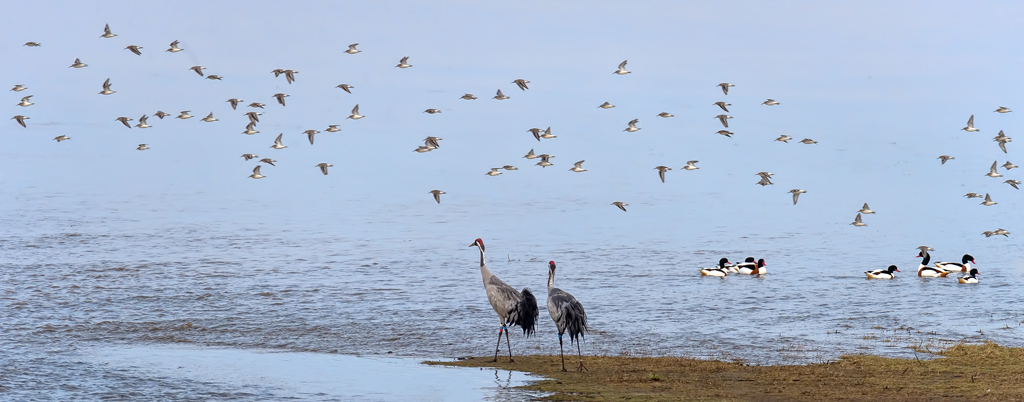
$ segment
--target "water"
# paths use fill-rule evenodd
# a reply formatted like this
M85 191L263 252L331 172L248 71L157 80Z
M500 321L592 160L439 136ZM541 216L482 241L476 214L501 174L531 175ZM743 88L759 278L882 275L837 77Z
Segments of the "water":
M413 205L376 205L359 218L367 221L347 231L315 214L291 213L265 221L259 219L274 206L254 199L245 210L226 211L233 201L198 195L141 196L113 206L102 195L84 196L74 205L56 201L67 197L27 195L6 214L2 226L9 229L0 240L0 284L4 391L16 399L89 399L134 392L175 398L271 399L306 395L280 387L253 388L246 381L184 381L163 369L132 370L131 381L123 380L125 355L151 349L168 356L166 346L236 350L268 350L340 355L446 358L493 353L497 319L486 300L479 275L471 216L455 207L432 215ZM547 260L559 262L558 284L585 304L592 329L583 345L586 354L668 355L741 360L759 364L816 362L851 352L910 357L910 346L940 346L949 342L989 340L1014 347L1024 344L1020 316L1006 295L1021 294L1022 268L1007 249L1006 237L966 243L978 260L983 282L975 286L958 285L953 279L922 279L914 276L913 247L896 250L881 236L841 244L827 239L843 236L843 231L744 236L725 229L709 232L706 239L685 245L651 231L626 238L608 237L596 230L539 232L537 228L496 220L508 233L484 233L490 268L508 283L544 294ZM767 258L769 273L762 277L701 278L695 267L713 264L721 255L739 259L747 254ZM557 353L556 332L541 305L541 319L534 339L512 332L513 354ZM861 271L882 266L883 259L905 267L896 281L866 280ZM133 219L152 205L171 207L182 222ZM835 256L885 254L866 264ZM548 227L561 228L557 212L548 215ZM352 219L341 212L327 220ZM407 222L430 222L416 228ZM46 393L58 386L62 394Z

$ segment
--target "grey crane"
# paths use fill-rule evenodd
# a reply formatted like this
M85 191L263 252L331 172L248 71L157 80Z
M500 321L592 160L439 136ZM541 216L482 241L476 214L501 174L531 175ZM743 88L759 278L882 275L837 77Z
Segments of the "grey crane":
M554 286L554 280L556 265L554 261L549 261L548 295L547 300L547 308L550 315L557 327L560 346L560 354L562 362L562 372L567 371L564 364L563 333L568 332L571 343L576 343L578 350L579 361L577 371L586 369L582 361L580 345L580 339L588 328L586 323L587 319L586 313L582 305L570 294Z
M521 327L526 337L530 337L535 331L535 326L539 313L536 298L528 288L524 288L520 293L497 277L492 274L486 265L484 257L485 247L482 239L477 238L469 247L477 246L480 252L480 269L488 300L499 317L500 325L493 363L497 361L502 334L504 331L509 353L509 361L513 362L507 327L517 325Z

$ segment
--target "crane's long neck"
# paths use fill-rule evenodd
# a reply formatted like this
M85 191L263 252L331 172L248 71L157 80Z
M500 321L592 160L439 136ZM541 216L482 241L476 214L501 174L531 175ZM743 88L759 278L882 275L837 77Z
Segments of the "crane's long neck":
M549 268L548 288L549 290L555 287L554 283L555 269L551 268L550 270Z
M478 246L480 253L480 268L483 281L486 286L487 283L493 275L489 270L485 263L484 252L483 248Z

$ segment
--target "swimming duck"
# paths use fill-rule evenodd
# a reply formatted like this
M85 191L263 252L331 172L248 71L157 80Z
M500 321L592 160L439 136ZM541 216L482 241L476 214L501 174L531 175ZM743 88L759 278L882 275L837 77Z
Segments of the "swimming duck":
M958 272L969 272L972 268L970 263L977 263L974 261L974 257L969 254L964 254L961 263L951 262L937 262L933 264L939 268L947 271Z
M736 268L737 268L739 274L750 275L755 275L766 274L765 262L764 259L758 259L756 264L746 262L742 264L738 264Z
M895 279L893 272L900 272L895 265L889 265L888 269L882 270L866 271L865 273L869 279Z
M946 277L950 272L940 268L930 267L926 265L930 262L930 254L925 250L921 250L917 256L918 257L923 257L923 262L919 265L918 276L923 277Z
M702 276L712 276L723 277L727 276L727 272L726 265L729 262L727 258L721 258L718 264L718 268L700 268L699 270Z
M976 268L972 268L969 272L968 276L959 277L957 282L964 284L974 284L978 283L978 278L977 280L976 275L978 275L978 271Z

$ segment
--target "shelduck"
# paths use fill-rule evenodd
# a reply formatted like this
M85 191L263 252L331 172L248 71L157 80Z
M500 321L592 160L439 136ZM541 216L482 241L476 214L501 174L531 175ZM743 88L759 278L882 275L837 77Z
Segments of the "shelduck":
M958 272L968 272L972 269L971 264L972 263L976 264L974 257L969 254L964 254L961 263L951 262L937 262L933 264L939 268L947 271Z
M718 268L700 268L701 275L706 276L712 276L723 277L727 276L728 270L726 266L729 262L727 258L721 258L718 264Z
M930 267L926 265L930 262L930 254L925 250L921 250L917 256L918 257L923 257L923 260L919 266L918 276L923 277L946 277L950 272L940 268Z
M894 272L900 272L895 265L889 265L888 269L882 270L866 271L865 273L869 279L894 279L895 277Z
M765 262L764 259L758 259L756 264L750 262L746 262L742 264L737 264L738 273L746 275L755 275L766 274Z
M962 284L974 284L978 283L978 278L977 280L976 275L978 275L978 271L976 268L972 268L969 272L968 276L959 277L958 282Z

